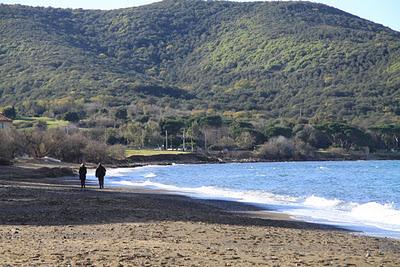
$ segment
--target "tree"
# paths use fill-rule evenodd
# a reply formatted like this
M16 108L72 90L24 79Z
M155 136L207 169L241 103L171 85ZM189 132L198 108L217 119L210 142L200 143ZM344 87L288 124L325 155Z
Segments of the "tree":
M250 123L239 121L235 121L231 123L230 124L229 129L230 135L234 137L235 138L239 136L242 132L248 132L254 130L254 126Z
M217 144L213 146L214 150L216 148L218 148L218 150L228 149L229 150L233 150L237 148L238 146L236 141L230 137L228 136L223 136L218 142Z
M303 125L302 129L296 132L295 138L302 141L303 142L310 145L315 148L319 149L320 148L324 149L329 147L332 143L329 140L326 134L321 131L314 128L313 126L309 125Z
M270 126L266 128L265 132L265 136L268 138L276 137L281 136L288 138L290 138L292 135L292 129L287 127L281 126Z
M16 111L14 107L15 106L8 106L4 108L2 114L3 112L3 115L11 119L15 119L16 117Z
M201 132L200 126L199 125L197 121L193 121L188 128L186 132L186 137L189 143L192 150L195 150L196 147L200 141L203 137L203 135Z
M378 134L380 138L383 142L385 144L385 148L388 149L399 149L400 147L400 125L392 124L388 124L390 125L385 125L374 127L371 130Z
M120 108L116 111L115 116L116 118L120 120L126 121L128 116L127 109L125 108Z
M222 126L223 122L221 116L217 115L211 115L213 116L208 116L200 118L199 121L200 125L204 127L204 126L213 127L217 128Z
M67 112L64 116L64 120L69 121L75 123L79 122L80 118L77 112Z
M165 131L168 131L168 135L175 135L181 132L181 130L185 125L183 121L172 119L169 119L165 120L161 120L160 123L160 128L162 136L164 133L165 135Z
M251 149L254 147L255 143L255 139L251 134L250 132L244 131L235 139L237 146L242 149Z
M143 128L141 124L137 122L131 122L133 123L129 123L124 127L123 131L123 135L126 139L130 145L141 148L144 146L145 140L145 133Z
M160 145L163 143L163 139L161 135L160 134L160 130L159 126L156 122L150 121L144 125L145 139L144 141L146 146L150 146L155 147Z
M344 149L349 149L353 146L372 146L372 141L371 137L362 130L356 127L343 123L333 122L317 125L314 127L327 135L333 145L337 145Z

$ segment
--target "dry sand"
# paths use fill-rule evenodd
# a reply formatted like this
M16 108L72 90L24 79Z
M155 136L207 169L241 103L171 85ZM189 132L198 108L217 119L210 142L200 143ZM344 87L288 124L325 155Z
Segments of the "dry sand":
M79 180L75 177L70 183L61 178L25 180L27 179L0 179L0 266L201 266L400 266L400 241L390 239L366 237L327 226L291 220L288 216L262 212L251 206L223 201L194 200L186 197L166 194L162 192L142 191L124 188L115 188L100 190L94 185L82 191L79 187Z

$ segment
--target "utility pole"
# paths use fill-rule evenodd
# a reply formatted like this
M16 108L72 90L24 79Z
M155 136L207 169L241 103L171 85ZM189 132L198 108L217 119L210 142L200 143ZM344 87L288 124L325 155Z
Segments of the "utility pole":
M205 130L204 132L204 142L205 152L207 152L207 134Z
M168 148L168 133L166 129L165 134L165 150L169 149Z
M194 149L193 145L194 147L193 142L193 128L190 128L190 131L188 128L188 130L190 137L190 142L191 150L193 153Z
M186 139L185 133L185 129L183 129L183 151L186 151L186 142L185 137Z

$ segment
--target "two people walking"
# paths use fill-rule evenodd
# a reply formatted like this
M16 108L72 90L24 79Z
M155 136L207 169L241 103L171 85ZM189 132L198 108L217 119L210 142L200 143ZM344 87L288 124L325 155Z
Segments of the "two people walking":
M99 183L99 188L102 189L104 188L104 178L106 174L106 170L104 166L100 163L99 162L97 169L96 167L95 175L98 179ZM81 164L80 168L79 169L79 178L81 182L81 188L86 188L85 184L86 180L87 169L85 165L86 164Z

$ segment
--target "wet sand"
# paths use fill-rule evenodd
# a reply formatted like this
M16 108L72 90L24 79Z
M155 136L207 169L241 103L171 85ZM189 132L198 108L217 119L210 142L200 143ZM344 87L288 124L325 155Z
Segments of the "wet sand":
M225 201L196 200L159 191L136 190L125 188L108 188L99 191L96 185L90 185L85 191L79 188L79 180L75 177L66 182L64 178L34 179L8 178L0 180L0 266L186 266L400 266L400 241L391 239L367 237L332 227L293 220L283 214L262 212L253 206Z

